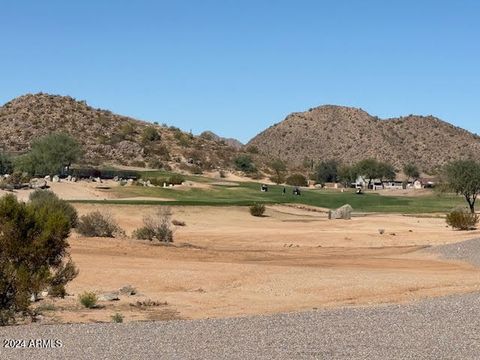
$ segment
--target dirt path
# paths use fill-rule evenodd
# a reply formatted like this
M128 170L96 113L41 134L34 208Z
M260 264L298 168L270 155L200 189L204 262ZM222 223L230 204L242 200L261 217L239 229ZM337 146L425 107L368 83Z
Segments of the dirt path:
M177 228L175 234L175 246L166 247L131 239L82 238L74 234L70 240L72 257L80 270L80 275L69 285L68 290L73 296L54 304L58 308L47 320L56 322L69 321L77 322L108 321L113 312L121 312L127 320L182 318L195 319L213 317L224 317L306 310L314 308L401 302L422 298L476 290L480 280L480 271L472 265L438 258L435 254L419 251L432 244L453 243L479 234L455 232L446 228L442 219L408 217L397 215L378 215L355 218L350 221L329 221L324 214L294 209L268 209L266 218L253 218L245 207L174 207L172 217L186 222L186 226ZM109 211L128 234L141 225L143 216L156 210L150 206L116 206L76 204L80 214L97 209L103 212ZM86 310L78 306L77 295L86 290L103 293L118 289L128 283L137 288L141 295L122 297L117 302L102 302L104 309ZM147 299L169 304L165 306L141 308L130 305ZM380 225L387 230L382 236L378 231Z

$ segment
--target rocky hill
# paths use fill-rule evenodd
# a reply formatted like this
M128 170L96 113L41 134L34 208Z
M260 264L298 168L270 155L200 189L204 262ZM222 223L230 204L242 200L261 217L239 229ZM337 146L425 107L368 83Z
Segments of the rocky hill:
M228 145L237 149L241 149L244 145L238 140L234 138L228 138L222 137L218 135L211 131L205 131L200 134L200 137L212 140L221 141L222 141Z
M324 159L336 159L346 163L353 163L366 158L371 157L390 162L399 169L406 163L411 162L415 163L428 173L450 160L469 157L480 159L480 137L432 116L411 116L383 120L373 116L360 109L328 105L311 109L305 112L290 114L285 120L270 127L252 139L247 145L254 145L264 154L270 157L279 157L293 164L300 164L306 159L317 161Z
M0 107L0 150L13 154L20 154L28 151L32 140L54 132L64 132L69 134L82 144L84 152L84 163L92 165L110 165L149 166L157 168L167 165L200 166L204 169L228 166L238 150L221 141L194 136L174 127L162 126L115 114L110 111L92 108L83 101L78 101L70 97L39 93L34 95L30 94L16 98Z

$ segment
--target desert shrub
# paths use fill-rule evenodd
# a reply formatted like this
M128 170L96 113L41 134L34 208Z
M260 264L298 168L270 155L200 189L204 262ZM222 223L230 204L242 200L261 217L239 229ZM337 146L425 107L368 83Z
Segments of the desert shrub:
M98 299L96 294L93 292L87 292L87 291L79 295L79 302L86 308L87 308L91 309L96 307Z
M169 207L160 207L155 214L144 217L143 222L144 226L140 228L135 230L132 235L135 238L143 240L149 240L151 241L156 240L160 242L168 243L173 242L173 231L171 227L171 211Z
M242 171L246 173L250 173L256 171L256 167L251 158L249 155L240 155L234 159L234 163L235 167L237 170Z
M116 314L115 312L115 314L111 316L112 322L117 323L123 323L124 318L123 315L117 312Z
M135 133L135 127L133 123L129 122L125 122L119 127L119 131L118 135L120 136L122 140L124 139L131 138Z
M130 162L130 165L134 167L146 168L144 167L146 167L146 163L144 161L140 160L134 160Z
M27 183L29 182L31 178L29 174L25 172L17 171L15 171L4 181L8 184L15 185Z
M120 234L121 230L117 224L109 213L102 213L99 211L94 211L90 213L82 216L81 216L78 222L77 230L81 235L89 237L114 237Z
M76 227L78 218L77 212L73 206L67 202L58 198L58 196L52 192L47 190L42 190L38 189L30 194L29 199L31 206L36 209L43 207L50 209L60 210L62 212L68 217L71 227Z
M248 175L251 179L258 180L262 179L264 177L262 173L259 171L255 171L253 172L248 174Z
M163 168L163 162L157 158L153 158L149 160L148 163L149 168L154 169L159 169Z
M252 216L256 216L259 217L263 215L265 211L265 205L258 203L254 203L249 209Z
M13 163L11 157L6 154L2 152L0 152L0 175L9 174L13 171Z
M152 229L145 226L134 230L132 234L133 237L140 240L150 240L150 241L154 239L155 234L153 230L154 229Z
M186 225L185 221L184 221L173 219L172 222L173 225L178 226L186 226Z
M173 174L169 177L168 182L171 184L176 185L180 185L185 181L185 177L183 175L179 174Z
M253 145L249 145L246 149L246 151L252 154L258 154L259 152L258 148L257 147Z
M154 154L160 156L161 159L165 161L169 161L171 158L169 151L166 145L162 144L156 146L150 151Z
M190 167L190 171L192 174L199 175L203 174L203 171L201 167L197 165L194 165Z
M67 250L69 245L67 241L71 227L69 218L61 209L47 204L35 208L29 203L19 202L14 195L6 195L0 199L0 325L14 323L17 315L30 316L34 319L35 313L30 307L32 294L35 299L37 294L53 285L63 286L74 278L78 273L71 261L65 262L69 257Z
M153 127L149 126L144 129L142 135L142 141L143 143L147 143L160 140L160 135L157 130Z
M301 174L295 173L297 174L293 174L287 177L286 182L288 185L297 186L307 186L307 180L305 176Z
M474 230L479 220L479 216L463 209L456 209L447 214L446 219L447 224L454 229L463 230Z

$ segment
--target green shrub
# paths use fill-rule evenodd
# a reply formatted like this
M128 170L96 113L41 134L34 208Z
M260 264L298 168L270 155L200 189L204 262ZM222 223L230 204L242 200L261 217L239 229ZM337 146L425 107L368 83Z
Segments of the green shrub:
M304 175L296 173L297 174L293 174L288 177L287 176L286 182L288 185L297 186L306 186L308 185L306 177Z
M67 202L58 198L58 196L52 192L48 190L42 190L38 189L30 194L29 199L31 205L34 209L45 208L59 210L68 217L71 227L76 227L78 220L78 216L77 212L73 206Z
M123 315L117 312L116 314L115 312L115 314L111 316L112 322L117 323L123 323L124 318Z
M479 216L464 209L456 209L446 215L446 223L454 229L461 230L471 230L475 229L477 224L479 220Z
M79 302L86 308L91 309L96 307L98 299L96 294L93 292L85 292L79 295Z
M14 195L9 194L0 199L0 325L6 325L15 322L16 315L30 315L34 320L35 312L30 308L32 294L34 298L42 291L52 286L63 286L74 278L78 273L72 261L65 262L65 258L69 260L67 239L70 233L71 225L69 218L60 207L56 207L48 203L35 207L30 203L19 202Z
M99 211L95 211L88 214L81 216L77 226L77 230L81 235L89 237L115 237L115 235L119 235L122 231L109 213L102 213Z
M173 174L169 177L168 182L171 184L176 185L180 185L185 181L185 177L183 175L179 174Z
M142 141L143 143L147 143L160 140L160 135L157 130L153 127L149 126L144 129L142 135Z
M256 171L256 167L251 158L249 155L240 155L234 159L234 164L236 169L243 172L248 173L254 172Z
M13 163L11 157L6 154L2 152L0 152L0 175L10 174L13 170Z
M254 203L249 209L252 216L256 216L259 217L263 215L265 211L265 205L257 203Z

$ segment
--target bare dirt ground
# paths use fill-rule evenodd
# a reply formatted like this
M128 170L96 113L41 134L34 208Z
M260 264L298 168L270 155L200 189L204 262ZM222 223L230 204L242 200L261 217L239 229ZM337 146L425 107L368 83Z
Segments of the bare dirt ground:
M86 238L73 234L70 239L72 257L80 270L79 276L66 289L72 295L63 300L55 300L56 311L45 311L45 322L78 322L109 321L112 314L118 311L125 316L125 321L182 318L192 319L226 317L296 311L327 307L405 302L416 299L478 290L480 270L466 263L444 260L434 254L422 251L426 246L451 243L480 236L480 231L457 232L445 227L444 219L428 217L410 217L398 215L374 215L355 217L351 220L327 220L326 214L279 206L269 207L264 218L252 217L245 207L178 207L173 208L173 218L187 222L185 227L176 227L174 246L163 246L127 238L121 239ZM78 204L77 208L80 214L96 210L111 213L128 235L142 224L143 216L153 213L155 208L150 206ZM77 295L87 290L101 294L115 290L127 284L134 286L140 294L133 296L120 296L120 301L100 302L103 308L86 310L78 306ZM163 304L153 306L145 306L136 304L149 299ZM40 307L51 300L45 300L38 303ZM378 228L384 228L384 234L379 233Z

